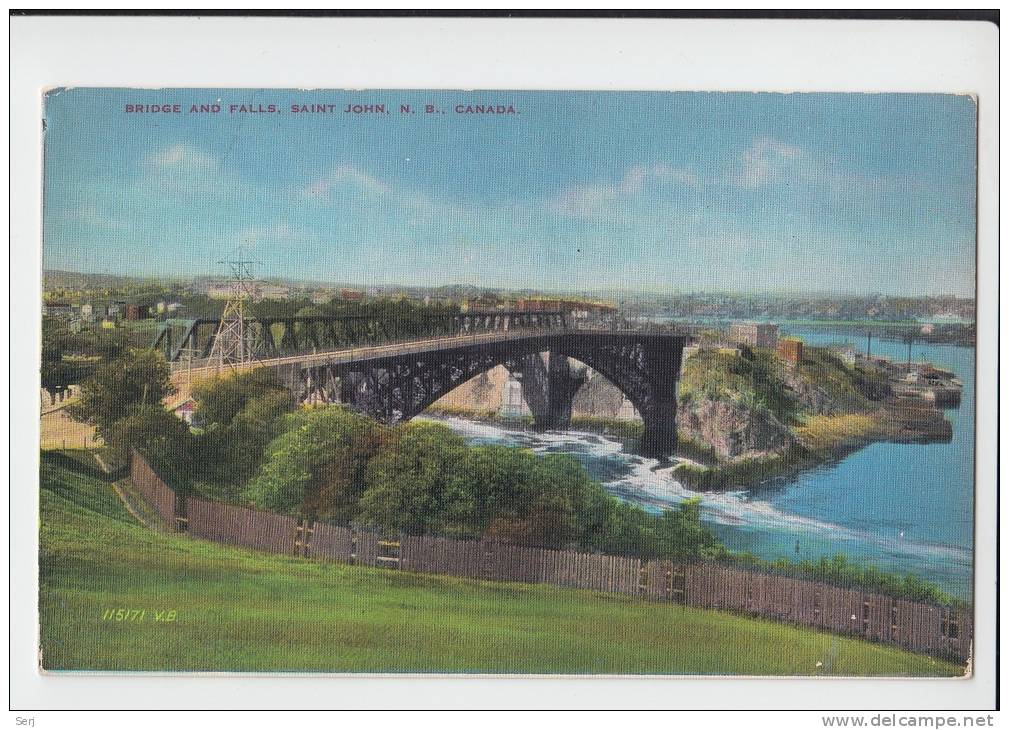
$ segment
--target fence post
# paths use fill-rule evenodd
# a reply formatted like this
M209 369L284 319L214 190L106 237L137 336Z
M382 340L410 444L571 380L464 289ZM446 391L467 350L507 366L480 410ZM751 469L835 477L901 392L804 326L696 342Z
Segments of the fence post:
M174 504L175 530L177 532L184 533L188 532L188 510L187 497L175 492Z

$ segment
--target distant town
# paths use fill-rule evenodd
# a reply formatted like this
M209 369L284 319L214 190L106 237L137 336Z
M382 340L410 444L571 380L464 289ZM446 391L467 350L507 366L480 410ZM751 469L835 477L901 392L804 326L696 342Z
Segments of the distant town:
M450 307L460 311L546 308L569 311L573 317L620 317L622 326L631 323L690 323L725 326L739 320L795 322L812 325L843 326L881 324L883 336L887 325L897 325L903 333L914 329L925 341L953 341L959 344L974 344L975 299L951 296L922 297L728 293L694 293L651 295L643 293L598 292L589 296L531 290L496 289L464 285L433 287L401 286L360 286L274 280L256 282L254 296L261 308L276 314L304 314L321 305L359 304L379 300L405 300L419 306ZM44 272L43 315L61 319L73 329L99 327L114 328L125 321L158 320L217 316L234 289L230 281L205 276L187 281L170 281L59 271Z

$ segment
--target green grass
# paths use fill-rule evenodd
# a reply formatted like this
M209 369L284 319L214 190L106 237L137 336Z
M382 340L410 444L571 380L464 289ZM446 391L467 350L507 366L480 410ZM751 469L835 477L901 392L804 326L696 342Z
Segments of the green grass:
M743 486L754 485L787 473L812 466L816 463L802 448L791 448L779 453L764 456L744 457L718 463L712 466L697 466L687 463L678 464L672 471L677 480L695 490L704 491L716 491L730 489L738 489Z
M761 620L619 596L541 586L484 582L321 563L297 558L263 554L150 531L136 524L117 500L109 484L80 468L73 460L42 455L40 610L42 663L46 670L80 670L574 673L957 676L964 672L956 665L886 647ZM109 608L147 609L143 623L102 621L102 613ZM174 623L153 621L155 611L177 611Z
M619 438L640 438L644 431L644 424L639 421L610 417L576 415L571 417L570 428L574 430L582 430L607 434Z
M825 415L814 415L807 417L803 423L794 429L795 434L808 449L823 454L837 453L838 449L861 444L886 434L879 421L879 416L856 413L829 416Z

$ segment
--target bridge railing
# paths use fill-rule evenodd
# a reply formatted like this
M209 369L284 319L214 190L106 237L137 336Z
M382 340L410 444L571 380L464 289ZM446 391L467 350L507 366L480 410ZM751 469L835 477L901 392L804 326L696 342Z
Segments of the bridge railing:
M308 354L319 351L402 343L431 338L520 331L555 331L569 328L570 323L566 313L561 311L528 312L505 310L463 312L450 315L441 315L425 320L406 322L356 316L348 317L315 316L247 319L247 348L267 358L286 355ZM158 332L151 347L163 351L169 361L191 360L201 365L209 358L220 322L217 318L168 322Z
M363 344L328 348L310 347L269 357L258 357L236 365L241 368L272 367L298 363L343 363L397 354L431 351L460 345L488 343L527 338L531 335L553 333L570 329L563 318L548 320L533 318L529 323L489 326L485 317L481 315L481 321L474 325L467 323L465 328L453 334L422 338L411 338L386 342L368 342ZM170 362L171 372L203 371L234 367L234 363L223 363L210 357L185 357Z

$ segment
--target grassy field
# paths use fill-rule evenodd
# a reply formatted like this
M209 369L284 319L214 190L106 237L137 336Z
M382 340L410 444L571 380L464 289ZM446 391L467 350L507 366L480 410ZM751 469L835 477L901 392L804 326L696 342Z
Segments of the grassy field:
M902 651L779 624L710 611L645 602L628 597L539 586L483 582L320 563L298 558L262 554L148 530L136 524L101 477L82 460L50 452L42 455L40 620L43 667L48 670L159 670L387 672L585 673L956 676L963 673L961 667ZM144 621L103 620L106 610L145 610Z

